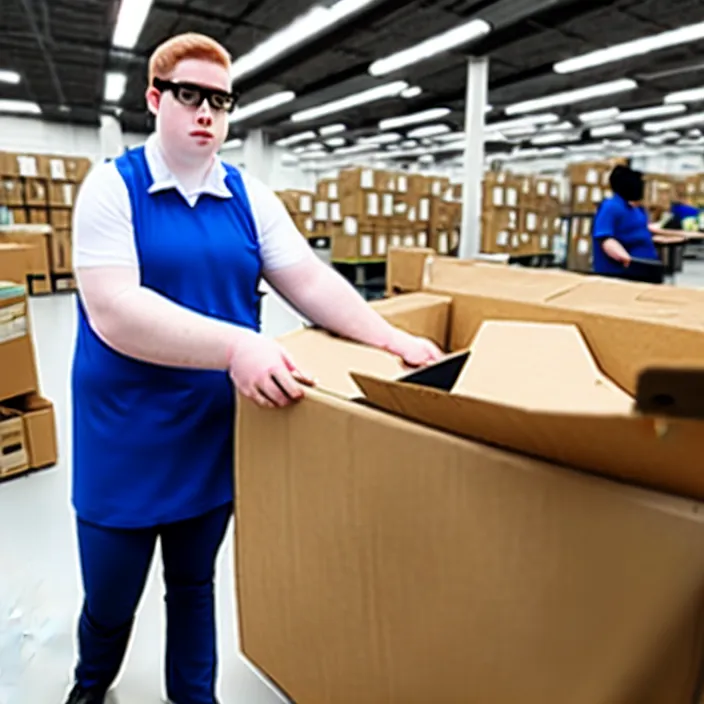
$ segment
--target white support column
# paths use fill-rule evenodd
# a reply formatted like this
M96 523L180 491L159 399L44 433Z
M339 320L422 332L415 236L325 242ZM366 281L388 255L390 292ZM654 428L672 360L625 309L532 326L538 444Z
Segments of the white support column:
M244 141L243 151L244 159L244 166L248 172L268 185L270 180L274 166L272 149L268 145L266 139L262 130L252 130L247 135Z
M100 155L102 159L113 159L122 155L125 148L121 124L115 116L111 115L101 115L99 132L100 142Z
M481 215L482 183L484 164L484 139L485 117L488 95L489 60L485 57L480 58L470 57L468 64L465 126L466 138L464 158L464 177L462 226L459 247L459 258L464 259L474 258L480 252L481 240Z

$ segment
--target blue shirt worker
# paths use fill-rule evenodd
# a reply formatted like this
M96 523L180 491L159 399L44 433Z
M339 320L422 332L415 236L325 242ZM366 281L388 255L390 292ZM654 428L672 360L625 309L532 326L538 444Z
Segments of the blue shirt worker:
M216 704L216 620L214 602L214 564L233 512L233 457L235 393L273 410L299 402L309 381L279 344L260 334L260 279L265 280L308 319L337 334L396 354L410 366L422 366L442 356L433 343L398 330L378 316L346 281L316 257L274 193L261 182L216 157L228 133L228 116L236 107L230 79L231 57L221 45L204 35L186 34L165 41L150 58L147 104L157 123L146 144L92 170L79 193L74 214L75 266L79 292L78 329L72 373L74 458L72 487L84 597L78 628L78 659L68 704L102 704L122 665L157 540L161 542L166 598L165 690L172 704Z
M629 269L632 259L651 260L655 263L659 261L648 219L648 215L642 204L644 193L644 183L642 173L623 166L616 166L610 176L610 184L614 195L602 203L595 217L592 230L593 244L593 271L601 275L633 278Z

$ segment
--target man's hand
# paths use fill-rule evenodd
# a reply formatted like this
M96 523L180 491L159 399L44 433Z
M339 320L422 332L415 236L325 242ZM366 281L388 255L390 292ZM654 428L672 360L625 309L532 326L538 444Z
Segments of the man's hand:
M433 342L427 339L411 335L395 328L391 341L386 347L387 351L397 355L409 366L414 367L420 367L429 365L443 358L443 353Z
M631 263L631 256L622 244L614 238L609 238L604 241L602 245L604 251L607 255L627 268Z
M299 370L289 355L279 344L252 331L243 331L234 344L230 355L229 373L239 393L266 408L282 408L301 400L304 394L301 384L312 386L314 382Z

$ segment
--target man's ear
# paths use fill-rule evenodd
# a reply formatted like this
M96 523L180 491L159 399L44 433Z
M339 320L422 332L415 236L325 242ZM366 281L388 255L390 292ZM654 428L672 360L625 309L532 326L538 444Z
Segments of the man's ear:
M147 105L149 112L156 116L158 112L161 97L161 93L157 89L153 87L149 87L146 92L146 97Z

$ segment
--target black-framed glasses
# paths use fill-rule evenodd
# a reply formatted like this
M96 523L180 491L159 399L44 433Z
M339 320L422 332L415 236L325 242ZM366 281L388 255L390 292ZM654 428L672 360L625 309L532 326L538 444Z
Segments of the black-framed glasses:
M155 77L152 85L161 92L171 91L177 101L185 106L192 107L199 107L206 99L212 109L232 113L237 103L238 95L221 90L186 82L180 83L169 81Z

